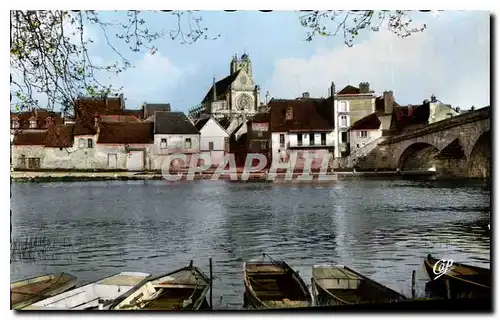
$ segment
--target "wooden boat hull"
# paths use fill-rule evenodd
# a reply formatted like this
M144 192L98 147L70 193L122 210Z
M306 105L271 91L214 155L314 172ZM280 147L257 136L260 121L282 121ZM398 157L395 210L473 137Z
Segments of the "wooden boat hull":
M25 308L27 310L96 310L112 302L117 298L125 294L139 283L149 278L150 274L138 272L122 272L65 292L49 298L39 301Z
M11 308L17 310L22 309L41 300L48 298L66 291L75 287L77 282L77 278L69 274L63 273L51 274L19 281L11 283Z
M302 307L307 307L312 305L312 299L308 288L300 276L285 261L271 261L265 259L245 262L243 267L245 290L244 304L246 308L253 309L295 308Z
M424 259L424 266L430 279L428 287L432 292L434 294L444 298L466 298L491 297L491 272L489 269L458 263L453 263L452 269L447 272L436 279L436 275L433 270L434 266L440 259L433 258L430 254Z
M155 278L149 279L138 285L127 293L127 295L117 299L109 308L111 310L162 310L164 311L197 310L207 306L206 296L211 285L211 280L207 277L197 268L191 265Z
M341 305L387 303L403 301L407 299L405 296L343 265L319 265L313 267L312 290L316 305L323 306L330 306Z

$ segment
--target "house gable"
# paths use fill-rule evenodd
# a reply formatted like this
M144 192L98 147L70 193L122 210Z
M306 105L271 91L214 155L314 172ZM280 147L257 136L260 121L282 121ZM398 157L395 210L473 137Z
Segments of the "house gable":
M211 118L199 129L201 137L205 136L208 137L229 137L229 135L219 123L212 118Z

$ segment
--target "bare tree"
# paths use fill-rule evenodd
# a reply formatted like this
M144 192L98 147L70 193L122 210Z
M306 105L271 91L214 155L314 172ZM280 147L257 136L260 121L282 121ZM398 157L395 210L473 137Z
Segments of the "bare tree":
M202 19L196 12L165 11L166 18L174 19L175 27L171 30L162 29L152 30L150 25L146 26L145 12L137 11L117 12L117 21L109 21L102 17L102 13L94 11L10 11L11 27L11 48L10 53L11 75L11 107L17 110L22 110L28 107L44 107L51 110L56 105L61 106L62 111L71 111L74 99L81 95L96 97L116 95L122 89L101 83L99 75L105 73L118 74L133 66L126 54L127 49L133 52L149 51L153 55L157 50L153 42L165 36L187 44L203 39L207 40L218 38L209 36L206 28L201 27ZM111 64L96 63L89 53L89 48L93 42L87 33L89 27L99 31L116 58ZM46 96L46 105L41 105L40 96Z
M420 32L426 29L426 25L414 26L410 15L410 11L398 10L394 11L354 10L349 11L310 11L303 13L300 17L300 21L302 26L309 29L305 40L310 41L317 36L343 36L345 44L350 47L354 45L354 40L363 32L377 32L382 28L386 28L398 36L404 38L409 36L416 32Z

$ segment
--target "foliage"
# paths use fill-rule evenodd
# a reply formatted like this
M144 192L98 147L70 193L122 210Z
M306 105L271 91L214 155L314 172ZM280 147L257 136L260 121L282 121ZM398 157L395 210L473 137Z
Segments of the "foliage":
M361 32L371 31L378 32L382 26L386 26L388 30L400 37L405 38L414 33L423 31L426 27L425 23L421 26L417 27L412 26L412 20L408 11L400 10L392 11L382 10L384 11L362 10L353 10L349 11L310 11L300 16L300 21L302 26L311 30L307 32L306 40L310 41L317 36L336 36L342 34L344 39L344 43L349 47L353 46L354 39L359 36Z
M11 48L10 53L11 75L11 97L16 110L34 106L52 108L56 105L62 105L63 111L71 109L74 98L82 95L94 97L117 95L121 88L105 85L99 81L98 73L119 74L133 66L125 53L125 51L136 52L149 51L152 55L158 51L153 42L167 35L173 40L178 40L182 43L192 43L202 39L212 39L207 33L207 28L201 28L201 17L192 12L167 11L162 13L176 19L176 27L168 32L164 29L152 30L146 26L145 12L137 11L118 12L121 17L115 21L107 21L102 14L95 11L10 11L11 27ZM93 41L88 35L89 27L100 32L106 43L115 55L111 63L100 63L95 61L88 52ZM46 106L36 98L45 95L48 101ZM120 49L125 45L127 49Z

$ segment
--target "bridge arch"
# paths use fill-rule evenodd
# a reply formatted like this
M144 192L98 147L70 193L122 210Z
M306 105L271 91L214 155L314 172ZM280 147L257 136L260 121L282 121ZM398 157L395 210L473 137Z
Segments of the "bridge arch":
M400 171L418 170L422 171L423 170L435 169L436 165L435 157L438 155L440 150L435 146L429 143L423 142L418 142L410 145L405 149L399 157L398 162L398 167Z
M469 177L478 178L486 178L490 176L491 170L491 131L489 130L481 134L474 144L472 150L470 154L467 168Z

